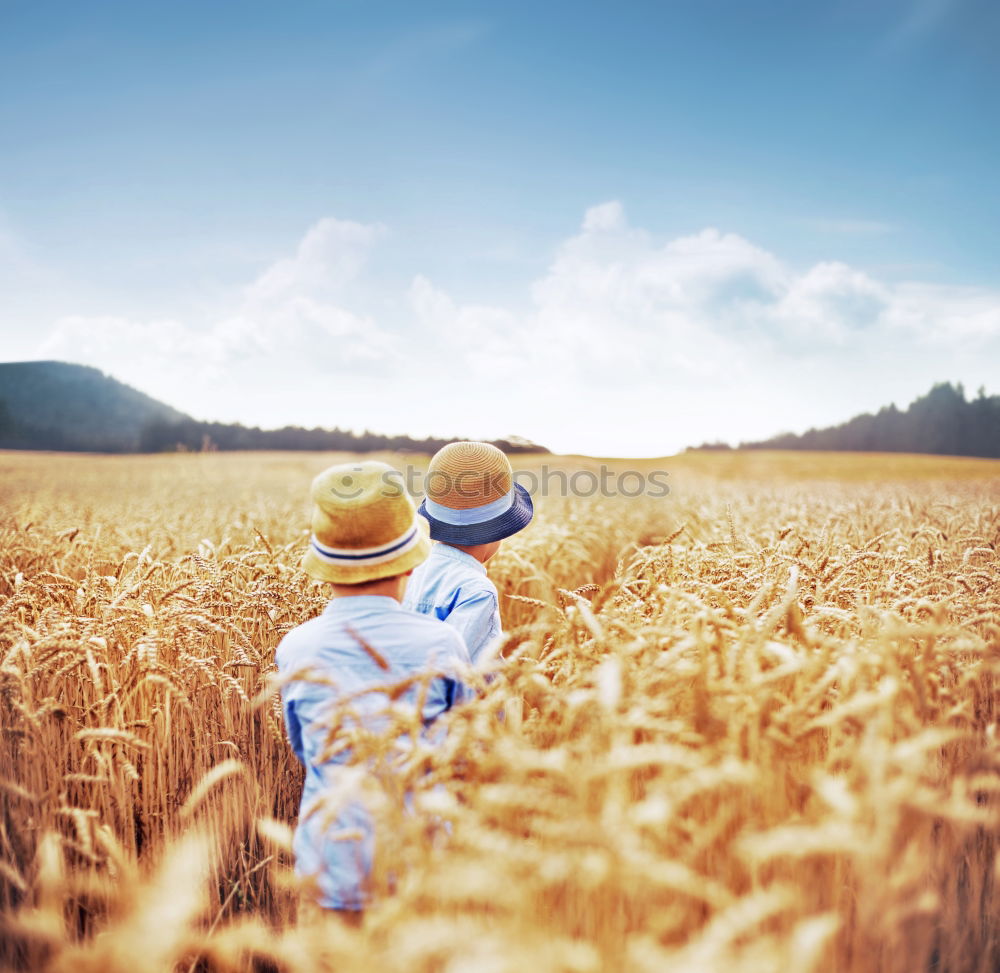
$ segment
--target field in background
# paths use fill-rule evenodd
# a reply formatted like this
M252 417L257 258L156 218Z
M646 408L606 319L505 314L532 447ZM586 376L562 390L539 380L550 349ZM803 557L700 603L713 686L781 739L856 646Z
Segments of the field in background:
M410 725L402 712L385 739L352 739L362 787L380 823L379 900L357 930L301 910L288 875L287 827L295 821L300 777L267 687L274 648L284 631L320 611L325 595L296 569L306 534L309 479L339 456L288 453L110 457L0 453L0 790L0 964L13 969L129 971L265 969L555 971L989 971L1000 965L997 841L1000 827L997 677L1000 660L1000 462L896 455L705 452L658 460L606 461L615 470L668 471L666 497L538 497L536 521L489 565L504 602L508 660L477 702L453 714L442 749L390 745ZM597 470L601 460L515 456L516 469Z

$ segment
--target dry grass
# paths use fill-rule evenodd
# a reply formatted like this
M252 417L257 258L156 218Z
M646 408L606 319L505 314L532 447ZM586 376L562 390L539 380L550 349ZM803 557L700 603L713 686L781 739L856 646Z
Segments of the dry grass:
M505 601L508 662L478 702L454 713L441 748L392 746L407 714L382 739L353 739L359 780L379 820L378 902L357 930L298 907L286 849L301 782L268 687L274 648L284 631L320 611L325 595L296 569L304 535L307 480L333 457L280 455L101 458L0 454L0 713L4 742L0 758L0 962L9 969L124 971L281 969L503 971L989 971L1000 966L1000 898L996 892L1000 778L996 676L1000 658L1000 464L913 457L698 455L665 460L673 492L663 500L541 500L536 524L506 545L490 569Z

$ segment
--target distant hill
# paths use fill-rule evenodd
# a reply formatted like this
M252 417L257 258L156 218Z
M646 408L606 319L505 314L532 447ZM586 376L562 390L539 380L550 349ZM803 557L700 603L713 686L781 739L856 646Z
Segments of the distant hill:
M291 427L268 430L240 425L199 421L91 367L55 361L0 363L0 448L106 452L143 452L225 450L407 451L432 453L455 438L415 438L349 430ZM524 438L512 436L492 443L508 453L549 451Z
M926 394L914 400L904 412L892 404L883 408L877 414L865 413L837 426L820 429L813 428L802 434L784 433L764 441L740 443L740 448L923 453L994 458L1000 458L1000 395L987 396L981 387L975 399L967 400L962 384L938 383ZM727 443L705 443L696 449L729 449Z
M185 414L91 367L56 361L0 363L0 447L83 451L128 452L138 449L144 429L153 421L178 422L190 419Z

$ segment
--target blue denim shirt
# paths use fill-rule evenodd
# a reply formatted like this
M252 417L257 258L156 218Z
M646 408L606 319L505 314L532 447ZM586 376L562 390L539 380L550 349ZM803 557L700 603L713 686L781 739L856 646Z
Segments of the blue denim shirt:
M337 704L360 692L350 703L351 712L367 729L377 731L390 700L376 689L433 669L446 674L431 680L421 714L424 727L470 694L458 677L458 668L471 662L464 644L451 627L404 610L396 600L387 596L363 595L333 598L322 614L287 633L277 648L276 661L281 676L301 676L283 684L281 694L287 733L294 753L305 766L305 780L293 847L298 875L317 879L321 905L327 908L357 910L366 903L366 879L371 867L374 844L371 822L365 809L358 800L345 803L332 821L321 807L324 792L349 781L348 751L324 759L330 736L330 723L337 719ZM417 705L420 685L408 688L395 703ZM337 833L357 830L358 838L335 841ZM390 667L385 671L373 657L376 652ZM366 652L359 640L375 651Z
M462 635L473 663L478 661L485 648L502 635L497 589L487 575L484 565L467 553L443 543L435 543L428 559L416 568L408 581L403 605L410 610L445 621Z

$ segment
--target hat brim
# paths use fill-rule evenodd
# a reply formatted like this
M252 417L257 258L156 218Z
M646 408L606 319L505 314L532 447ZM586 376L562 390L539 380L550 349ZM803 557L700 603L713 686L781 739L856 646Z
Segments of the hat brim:
M309 575L318 580L338 584L358 584L404 574L421 564L430 554L429 526L423 518L417 517L416 524L420 535L416 545L394 559L374 564L352 564L334 565L322 560L314 554L311 548L307 550L302 560L302 567Z
M421 503L418 512L429 522L431 539L451 544L470 545L489 543L509 537L524 529L533 519L533 504L529 493L523 486L515 482L514 487L515 494L514 503L508 511L492 519L478 524L454 525L443 522L427 512L425 502Z

